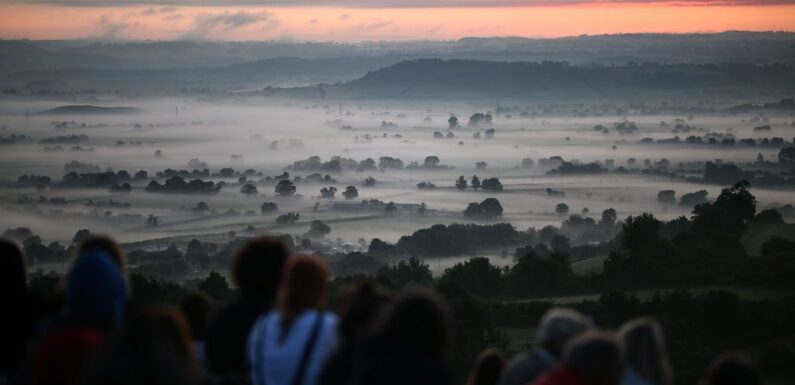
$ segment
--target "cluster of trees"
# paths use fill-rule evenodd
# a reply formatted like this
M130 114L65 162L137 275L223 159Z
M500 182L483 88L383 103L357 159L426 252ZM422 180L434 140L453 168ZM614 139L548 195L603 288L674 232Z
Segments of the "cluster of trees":
M503 208L500 202L494 198L488 198L479 203L470 203L463 212L464 217L475 219L491 219L501 217L503 213Z
M111 171L91 173L84 173L70 172L64 175L62 181L58 184L63 187L91 188L100 187L108 187L125 182L131 179L129 173L124 170L116 172Z
M168 179L162 184L155 180L152 181L147 185L146 190L150 192L167 193L197 193L201 194L216 193L222 189L224 185L224 182L220 182L216 183L211 181L204 181L200 179L191 180L187 182L182 178L178 176L175 176Z
M454 224L448 225L437 224L427 228L418 230L410 235L402 236L396 244L388 244L375 237L371 242L368 251L370 255L377 257L390 257L407 255L420 256L445 256L464 255L475 251L493 248L500 248L518 245L530 241L527 233L518 231L510 224L504 223L484 225L472 224Z
M460 176L455 182L455 187L460 190L464 190L470 187L474 190L482 189L485 191L498 192L503 190L503 186L498 178L487 178L482 180L476 175L474 175L469 183L464 176Z
M566 175L589 174L596 174L606 172L607 170L597 163L589 163L581 164L569 162L564 161L554 169L547 172L548 175Z

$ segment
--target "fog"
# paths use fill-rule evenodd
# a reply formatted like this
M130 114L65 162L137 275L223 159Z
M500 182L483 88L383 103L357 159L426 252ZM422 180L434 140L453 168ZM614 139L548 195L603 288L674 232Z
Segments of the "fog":
M759 133L752 129L760 124L757 113L652 113L578 104L532 105L503 101L501 106L486 102L325 100L225 97L205 100L196 98L110 99L96 105L135 107L142 111L130 114L38 114L65 103L54 100L11 100L0 103L0 136L27 135L31 139L3 146L0 155L0 228L29 227L46 241L69 242L77 229L86 228L150 248L200 237L205 241L222 242L263 232L304 235L312 220L321 219L332 228L326 238L356 245L376 237L391 242L433 224L472 222L461 214L468 204L496 196L505 209L501 219L475 221L486 223L508 222L520 230L558 225L569 216L555 213L557 203L567 203L571 214L583 214L598 219L603 209L614 208L620 218L649 211L662 220L690 214L691 207L657 203L657 192L675 189L677 201L682 194L706 189L713 200L725 186L652 174L611 172L592 175L546 175L552 167L541 166L539 159L560 155L564 160L582 163L615 161L606 168L630 167L627 162L634 157L642 168L645 158L654 163L664 158L673 164L721 160L734 163L754 163L759 153L767 160L776 161L779 147L691 146L684 144L640 144L642 138L662 139L712 133L731 134L738 139L777 136L791 142L795 132L791 112L764 113L771 131ZM159 171L203 168L202 161L213 175L226 166L240 172L253 168L259 175L249 177L259 192L251 197L241 193L238 177L207 176L200 179L228 183L215 195L146 192L146 187ZM132 192L111 194L107 187L83 188L57 186L71 161L134 174L139 170L148 171L148 179L130 180ZM330 172L288 169L294 162L318 155L324 163L336 155L358 161L389 156L422 165L426 156L437 156L442 167ZM380 210L334 209L347 185L356 186L360 195L351 202L373 199L400 204L427 204L428 211L424 216L407 209L391 217ZM278 197L266 176L274 177L287 170L292 178L317 172L335 179L335 183L299 182L294 197ZM752 189L761 207L795 203L791 189L756 187ZM454 181L460 176L499 179L505 188L499 192L456 190ZM46 151L41 140L65 135L87 135L80 143L61 144L63 151ZM21 175L47 175L53 183L42 191L16 183ZM637 131L627 134L595 132L595 125L611 127L622 120L636 123ZM467 127L467 120L475 112L492 113L492 126ZM275 217L290 210L300 213L300 220L291 225L277 225ZM676 118L697 129L694 133L671 133ZM20 203L22 195L35 199L66 198L66 203ZM268 200L278 204L278 213L260 214L260 205ZM335 199L320 198L320 188L334 185L338 191ZM110 200L130 207L87 206L88 201L105 203ZM474 132L484 133L489 128L496 130L493 138L473 139ZM448 129L448 117L458 116L461 128ZM457 258L431 263L434 269L451 265ZM204 201L210 210L200 214L191 208ZM150 214L159 218L158 226L147 226L145 220ZM520 167L524 157L534 160L532 168ZM418 189L419 182L432 182L435 189ZM518 108L517 112L494 112L507 105ZM434 138L434 132L451 133L455 138ZM376 178L375 186L363 186L365 177ZM487 162L486 169L476 169L476 162ZM561 191L565 196L551 195L546 189ZM509 264L496 250L494 259ZM70 150L76 144L84 151Z

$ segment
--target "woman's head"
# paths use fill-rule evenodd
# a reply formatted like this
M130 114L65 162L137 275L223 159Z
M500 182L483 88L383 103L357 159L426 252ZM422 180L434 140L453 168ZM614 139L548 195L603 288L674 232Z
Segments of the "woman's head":
M622 361L625 367L633 370L644 379L658 385L667 385L671 383L671 367L666 352L664 338L658 322L650 318L641 318L626 323L619 331L619 342L621 347Z
M470 385L496 385L503 370L505 365L505 357L499 350L491 348L482 351L476 361L467 384Z
M26 290L27 283L25 258L20 248L14 242L4 239L0 239L0 295L15 295Z
M347 306L339 323L339 333L343 341L352 342L371 328L378 317L389 302L389 297L379 286L373 279L367 279L354 286L349 294Z
M385 321L382 331L383 335L416 354L443 359L446 358L451 332L451 322L448 308L445 302L433 291L420 289L406 293L395 303Z
M106 236L92 234L85 237L78 246L75 251L75 256L78 257L83 254L98 251L103 253L120 269L122 273L126 273L127 262L123 252L117 242L111 238Z
M275 297L282 275L285 264L290 255L290 251L281 239L274 237L264 236L248 241L234 257L231 268L231 274L234 282L244 296L254 298L264 298L270 301Z
M288 330L296 316L308 310L324 310L326 306L328 280L330 275L328 266L320 258L313 256L297 256L290 259L285 267L280 289L278 307L281 314L283 327Z
M758 370L752 360L746 354L738 352L728 352L722 354L715 358L702 382L703 385L760 385L763 383Z

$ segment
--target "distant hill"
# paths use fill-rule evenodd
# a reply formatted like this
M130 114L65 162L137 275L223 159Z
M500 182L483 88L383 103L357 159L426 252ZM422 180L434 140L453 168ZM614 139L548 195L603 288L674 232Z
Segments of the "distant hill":
M687 92L713 92L722 91L741 92L755 90L778 90L785 93L795 90L795 68L789 65L715 64L694 65L690 64L665 65L653 64L616 66L574 66L560 62L505 62L462 60L421 59L401 62L369 73L361 78L348 82L340 92L367 97L442 97L446 96L496 97L575 96L614 96L630 94L634 92L672 94Z
M89 105L66 105L42 111L37 114L48 115L71 114L82 114L86 115L95 114L125 114L138 113L142 111L141 109L132 107L105 107Z

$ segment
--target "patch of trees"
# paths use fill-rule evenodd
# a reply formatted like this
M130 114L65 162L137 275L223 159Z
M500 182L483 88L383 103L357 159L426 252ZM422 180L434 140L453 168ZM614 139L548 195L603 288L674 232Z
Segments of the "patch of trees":
M738 147L782 147L794 143L786 141L783 137L745 138L736 138L730 134L727 135L712 133L706 135L700 136L691 135L683 138L677 135L671 138L655 139L647 137L641 139L638 143L645 144L675 144L700 145Z
M257 187L253 184L249 183L247 183L240 187L240 192L245 195L250 196L257 195L258 191L257 192Z
M79 144L88 141L89 137L86 135L81 134L79 135L69 135L52 137L40 140L39 143L44 144Z
M334 198L337 191L338 191L336 187L332 186L328 186L330 187L325 187L320 190L321 197L327 199L332 199Z
M479 203L470 203L463 212L464 217L475 219L491 219L501 217L503 213L503 207L497 199L493 198L488 198Z
M261 214L264 214L263 215L275 212L279 211L278 210L278 206L276 203L272 202L265 202L260 206Z
M300 217L300 214L299 214L295 212L290 212L280 215L276 218L276 222L283 225L286 224L292 224L296 222Z
M182 178L178 176L174 176L166 180L166 181L162 184L154 180L147 185L146 190L150 192L163 193L211 194L219 192L224 185L224 182L215 183L211 181L204 181L200 179L194 179L187 182Z
M489 125L493 124L492 121L492 117L490 113L484 113L478 112L471 115L467 125L471 127L475 127L483 125Z
M296 187L291 181L287 180L282 180L277 183L274 189L275 193L281 196L286 197L293 196L296 191Z
M404 167L403 161L398 158L388 157L390 156L379 157L379 162L378 167L383 170L388 169L400 169Z
M705 182L719 184L733 184L742 180L753 180L753 173L743 171L740 167L732 164L724 163L706 162L704 166L704 171L703 178Z
M357 198L359 194L358 195L358 190L355 186L349 185L349 187L348 185L343 193L342 193L345 198L345 199L350 200Z
M79 174L76 172L71 172L64 175L59 185L63 187L78 187L83 188L108 187L122 183L130 179L130 175L126 171L122 170L118 172L109 171L105 172L91 173L85 173Z
M607 171L602 166L597 163L589 163L581 164L569 162L564 161L554 169L547 172L547 175L565 175L588 174L595 174L602 173Z
M320 238L324 237L331 232L331 228L325 223L319 220L313 220L310 224L310 228L306 235L307 237L314 238Z
M429 182L421 182L416 185L418 189L435 189L436 187L433 183Z
M168 178L176 176L186 179L189 178L206 178L211 176L209 169L193 169L192 171L184 170L175 170L170 168L162 171L158 171L154 174L159 178ZM145 179L145 174L141 177ZM136 177L139 175L136 173Z
M516 231L512 225L505 223L487 225L467 224L435 225L425 229L420 229L411 235L403 236L394 246L406 254L420 256L443 256L462 255L473 251L519 244L528 240L527 233Z
M32 175L24 175L17 178L17 184L24 187L32 187L45 186L45 187L50 185L52 181L50 177L46 176Z
M480 186L484 191L495 192L499 192L503 190L503 186L498 178L487 178L482 180ZM473 176L473 189L474 187L474 178Z
M363 181L363 185L367 187L371 187L376 185L377 182L375 178L371 176L367 176Z

